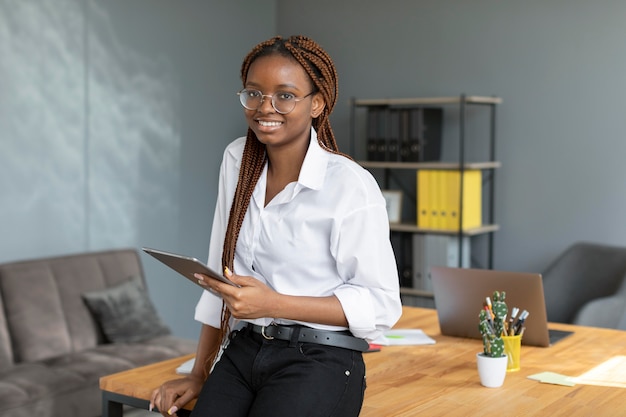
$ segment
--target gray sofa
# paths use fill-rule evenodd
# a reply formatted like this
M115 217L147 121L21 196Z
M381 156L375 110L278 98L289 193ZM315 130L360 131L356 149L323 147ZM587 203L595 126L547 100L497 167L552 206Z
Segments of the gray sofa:
M197 343L172 336L157 314L149 298L139 255L135 249L122 249L0 264L0 417L64 416L93 417L101 415L101 394L99 388L99 378L104 375L194 352Z

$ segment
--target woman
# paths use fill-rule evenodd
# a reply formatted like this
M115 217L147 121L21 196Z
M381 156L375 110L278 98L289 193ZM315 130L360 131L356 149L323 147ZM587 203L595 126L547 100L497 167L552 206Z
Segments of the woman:
M317 43L301 35L284 39L279 36L258 44L246 57L240 70L244 89L238 93L249 127L247 137L235 140L225 150L220 173L218 198L209 250L209 267L220 268L238 286L232 286L202 275L196 276L206 288L196 308L195 318L203 323L194 367L190 376L169 382L153 392L151 403L164 415L173 414L195 397L199 397L191 416L359 416L365 388L365 369L362 354L370 341L395 323L401 314L396 264L390 243L385 202L373 176L339 151L328 119L337 99L337 74L331 58Z

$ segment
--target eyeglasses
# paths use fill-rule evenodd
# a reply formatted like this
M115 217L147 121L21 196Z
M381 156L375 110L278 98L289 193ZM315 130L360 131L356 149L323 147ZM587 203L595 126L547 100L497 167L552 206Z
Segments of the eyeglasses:
M243 107L249 110L256 110L260 108L263 102L266 97L270 98L273 109L280 114L288 114L293 110L298 102L315 93L317 91L314 91L298 99L294 94L287 92L278 92L273 95L264 95L261 91L252 89L244 89L237 93L237 94Z

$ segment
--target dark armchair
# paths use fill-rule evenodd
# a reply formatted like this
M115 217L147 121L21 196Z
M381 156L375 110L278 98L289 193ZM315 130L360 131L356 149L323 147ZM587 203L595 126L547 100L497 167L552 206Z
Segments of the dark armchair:
M620 289L615 295L599 298L586 303L579 311L574 319L574 323L581 325L619 329L626 330L626 279Z
M626 275L626 247L620 247L594 243L578 242L566 249L546 270L543 274L543 282L548 320L554 322L582 324L591 326L619 328L620 324L626 326L626 318L622 318L626 308L626 286L624 279ZM610 306L611 310L603 311ZM602 310L604 314L599 314Z

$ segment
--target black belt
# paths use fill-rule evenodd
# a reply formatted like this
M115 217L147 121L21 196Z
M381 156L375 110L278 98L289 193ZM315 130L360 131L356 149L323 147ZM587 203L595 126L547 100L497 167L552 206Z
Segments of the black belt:
M326 331L298 325L292 326L285 326L273 324L266 326L261 326L248 323L247 327L255 333L260 334L267 340L275 339L293 342L313 343L343 348L363 352L368 350L369 344L363 339L352 336L347 334L335 331Z

